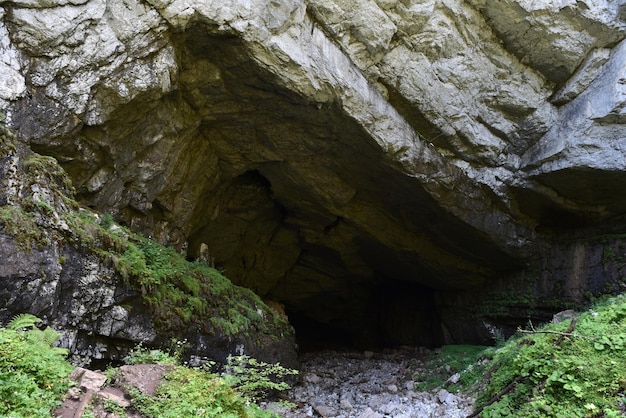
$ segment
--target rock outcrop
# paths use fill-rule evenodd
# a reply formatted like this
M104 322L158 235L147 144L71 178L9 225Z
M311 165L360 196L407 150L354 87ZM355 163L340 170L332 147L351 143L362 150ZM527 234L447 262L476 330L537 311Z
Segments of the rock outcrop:
M208 361L225 361L228 354L245 353L264 360L293 366L297 364L293 331L287 322L271 310L251 291L235 286L217 272L199 263L189 263L176 253L169 253L161 246L139 238L108 220L80 207L73 199L73 190L69 179L53 158L35 154L2 129L0 133L2 181L0 187L3 204L0 208L0 287L0 322L7 322L16 314L27 312L37 315L46 324L64 332L59 345L69 349L74 363L98 365L121 361L138 344L183 352L186 361L196 365Z
M283 302L295 323L317 323L364 343L411 343L435 345L443 341L478 340L489 330L468 313L485 285L496 289L546 264L548 249L561 239L622 232L626 202L620 192L624 187L626 28L624 5L612 1L438 0L395 2L383 0L236 1L134 0L14 0L0 8L0 101L8 126L35 151L56 158L77 187L77 200L164 244L210 259L234 281L269 299ZM541 283L568 282L543 271Z

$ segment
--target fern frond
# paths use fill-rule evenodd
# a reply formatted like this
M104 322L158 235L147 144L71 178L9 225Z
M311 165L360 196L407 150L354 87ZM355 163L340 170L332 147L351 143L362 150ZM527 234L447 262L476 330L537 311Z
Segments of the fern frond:
M52 346L57 342L61 335L60 333L49 327L48 327L43 330L42 335L42 339L47 345Z
M37 323L41 322L41 319L40 319L34 315L27 313L17 314L7 325L6 328L12 331L21 331L19 330L34 328Z

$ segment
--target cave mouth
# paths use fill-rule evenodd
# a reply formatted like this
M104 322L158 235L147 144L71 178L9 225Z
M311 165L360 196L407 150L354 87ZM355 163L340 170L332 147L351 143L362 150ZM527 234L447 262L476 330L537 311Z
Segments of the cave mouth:
M386 280L373 287L366 301L345 299L343 305L331 304L333 309L315 317L296 306L286 307L286 313L295 331L300 353L314 352L326 350L345 351L379 350L404 346L421 346L431 348L439 347L445 343L444 333L437 304L437 291L418 284L390 280ZM337 300L332 294L322 299Z
M326 350L343 351L347 351L361 348L355 342L350 332L346 330L316 320L297 311L287 309L286 312L290 323L295 330L296 337L296 341L298 345L298 350L301 354Z
M339 348L376 348L406 345L434 347L443 344L444 337L436 293L429 285L465 286L481 284L484 277L514 261L494 240L445 209L417 177L407 176L388 149L383 149L359 122L332 105L319 107L285 89L250 58L240 40L207 35L201 26L180 35L181 58L180 95L174 93L146 107L139 99L114 111L105 127L83 128L87 145L92 145L100 163L90 165L77 147L75 160L89 168L69 170L79 189L79 199L97 209L108 212L112 205L118 220L165 243L187 246L192 257L202 256L236 284L251 289L263 297L285 303L302 349ZM171 110L170 125L154 119L153 110L159 108L160 115ZM157 129L181 141L152 141ZM155 161L173 161L146 174ZM216 78L208 87L205 83L208 71ZM119 164L134 156L133 164ZM421 280L421 285L406 280Z

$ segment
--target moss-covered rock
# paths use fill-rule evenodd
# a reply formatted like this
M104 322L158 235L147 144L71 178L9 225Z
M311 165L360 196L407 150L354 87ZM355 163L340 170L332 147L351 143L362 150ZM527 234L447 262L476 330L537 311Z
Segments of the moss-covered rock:
M558 322L559 316L550 324L535 328L530 324L529 329L522 330L497 351L490 370L485 376L485 386L478 399L476 416L487 417L524 417L528 416L545 417L622 417L626 411L626 400L623 395L626 390L626 359L623 355L626 344L626 297L619 295L595 304L592 308L580 314L568 313L566 321Z
M266 361L280 362L293 367L296 361L293 330L287 322L264 304L252 291L232 284L225 276L205 263L187 261L184 255L137 234L115 223L109 215L95 213L73 201L73 188L66 174L53 158L38 155L13 139L10 133L3 130L0 156L3 173L0 189L0 303L4 308L0 317L5 320L18 313L31 312L65 332L60 342L71 351L78 363L85 363L94 360L108 361L121 359L137 343L164 346L175 340L186 340L189 348L186 355L197 363L205 359L224 360L229 353L244 352Z

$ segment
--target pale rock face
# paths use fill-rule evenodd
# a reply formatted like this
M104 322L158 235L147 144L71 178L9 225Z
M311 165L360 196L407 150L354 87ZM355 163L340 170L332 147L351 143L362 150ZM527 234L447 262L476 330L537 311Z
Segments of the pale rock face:
M338 36L342 48L370 79L374 79L388 94L389 100L402 114L423 141L435 147L438 152L449 157L451 162L462 169L469 177L487 185L505 201L509 201L508 192L502 187L502 183L511 181L520 164L519 154L540 138L556 120L557 110L547 100L552 93L553 84L532 68L524 65L513 55L503 47L481 15L463 2L431 2L417 2L406 7L403 3L380 3L379 12L387 15L396 26L397 30L385 53L374 61L362 59L374 55L359 52L369 41ZM310 6L324 26L333 34L349 32L350 28L358 25L348 13L342 20L323 17L329 2L313 2ZM340 2L336 9L349 7Z
M563 82L572 74L594 48L601 48L613 45L625 37L626 25L623 19L623 2L607 0L588 0L580 1L570 0L554 1L542 0L538 1L530 0L470 0L469 3L486 16L495 32L501 36L507 48L524 62L542 72L547 78L556 82Z
M22 97L26 90L25 80L21 70L21 65L19 59L19 52L10 41L8 31L4 23L5 11L1 8L0 13L1 24L0 22L0 103L5 109L8 102Z
M552 193L558 193L558 199L565 199L572 202L580 213L589 212L603 215L620 211L624 201L621 191L626 184L623 174L626 169L626 136L624 126L626 111L626 43L623 41L613 49L610 57L586 90L570 102L562 106L558 122L541 140L524 155L524 169L530 182L526 187L534 190L540 195L548 196ZM576 183L572 183L572 178L577 178Z
M612 1L440 0L387 1L319 0L300 1L136 0L23 0L2 4L0 16L0 102L10 127L36 150L56 157L71 176L83 203L110 213L133 228L194 254L202 244L232 279L282 303L295 312L343 328L381 317L385 283L410 283L418 289L459 289L478 285L526 265L551 234L539 232L558 227L562 215L596 225L626 211L626 199L611 197L623 187L624 153L624 6ZM341 307L348 300L356 315L347 319ZM123 312L114 312L104 327L114 327Z

